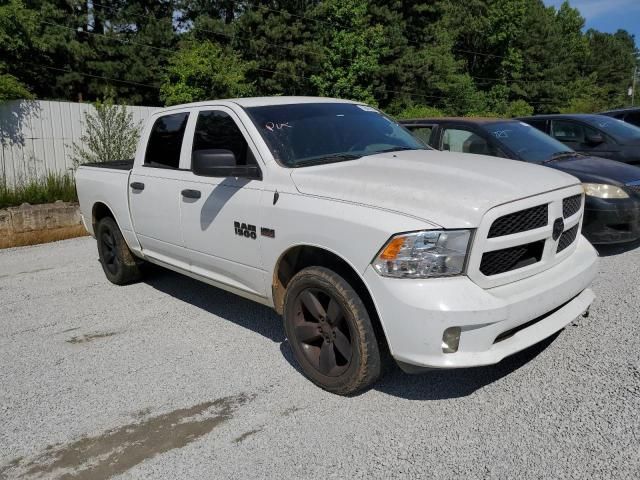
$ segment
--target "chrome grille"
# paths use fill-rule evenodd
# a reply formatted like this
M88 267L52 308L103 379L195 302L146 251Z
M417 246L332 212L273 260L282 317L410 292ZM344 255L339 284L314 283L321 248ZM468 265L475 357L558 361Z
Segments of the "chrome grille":
M559 240L556 252L558 253L562 251L572 244L575 240L577 236L578 232L579 224L563 232Z
M579 211L582 203L582 195L576 195L563 199L563 217L567 219Z
M538 262L541 260L545 242L544 240L509 248L483 253L480 270L485 276L491 276L521 268Z
M548 225L548 206L544 204L502 216L495 220L491 226L488 234L488 238L493 238L528 231Z

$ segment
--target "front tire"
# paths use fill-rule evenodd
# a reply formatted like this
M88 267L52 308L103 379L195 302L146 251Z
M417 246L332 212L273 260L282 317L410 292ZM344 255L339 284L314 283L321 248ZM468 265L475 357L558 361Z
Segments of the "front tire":
M117 224L113 218L109 217L105 217L99 221L96 227L96 236L100 263L108 280L117 285L124 285L138 281L142 277L138 261L128 247Z
M381 373L381 357L374 329L365 306L355 290L338 274L324 267L309 267L300 271L290 280L285 297L284 312L284 323L286 334L296 359L306 376L317 385L330 392L342 395L353 394L375 383Z

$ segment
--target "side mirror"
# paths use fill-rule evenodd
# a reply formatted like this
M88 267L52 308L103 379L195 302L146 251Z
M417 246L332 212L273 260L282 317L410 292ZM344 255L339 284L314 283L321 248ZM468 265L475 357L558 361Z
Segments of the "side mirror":
M590 134L592 135L587 135L585 140L588 144L596 146L601 144L605 142L605 140L601 134Z
M261 178L261 172L257 165L236 165L236 159L235 155L232 151L224 149L207 149L203 150L197 150L192 153L192 170L194 174L198 176L219 177L240 177L244 178L257 179Z

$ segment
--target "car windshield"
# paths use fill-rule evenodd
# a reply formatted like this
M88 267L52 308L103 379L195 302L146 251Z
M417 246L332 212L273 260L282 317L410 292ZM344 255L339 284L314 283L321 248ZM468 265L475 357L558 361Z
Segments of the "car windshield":
M492 136L496 142L506 147L517 155L519 159L531 162L540 163L551 159L561 153L573 153L567 146L526 123L517 121L501 122L488 124L484 127Z
M304 103L296 104L277 105L245 108L276 159L286 166L297 167L357 159L363 156L384 152L425 149L424 145L401 126L375 109L369 106L345 103Z
M618 119L602 116L598 116L587 119L586 121L593 126L600 129L606 133L607 133L616 139L623 141L634 140L640 140L640 128L631 124Z

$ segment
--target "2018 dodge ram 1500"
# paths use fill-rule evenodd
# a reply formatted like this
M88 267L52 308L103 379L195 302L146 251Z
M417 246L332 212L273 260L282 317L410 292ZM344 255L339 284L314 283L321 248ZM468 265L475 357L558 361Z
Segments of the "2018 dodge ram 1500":
M334 393L349 394L372 384L381 374L381 354L386 348L405 371L490 365L555 333L588 309L594 297L589 287L597 268L597 253L580 234L584 199L580 181L562 172L497 158L439 152L426 148L405 129L375 109L359 103L321 98L276 97L213 101L173 107L156 112L144 128L135 160L83 166L77 170L77 187L85 226L97 239L99 257L108 280L120 285L140 279L140 265L147 260L274 308L284 319L284 327L295 357L305 374L316 384Z

